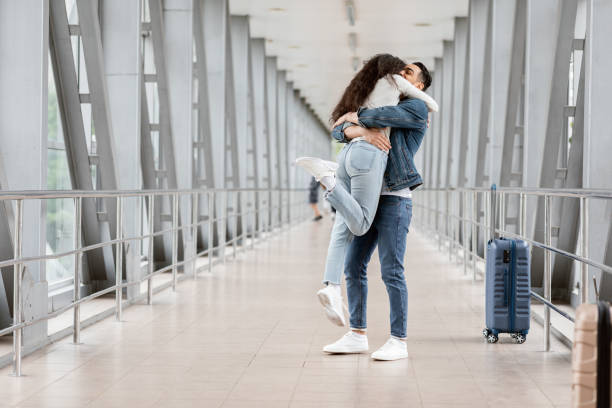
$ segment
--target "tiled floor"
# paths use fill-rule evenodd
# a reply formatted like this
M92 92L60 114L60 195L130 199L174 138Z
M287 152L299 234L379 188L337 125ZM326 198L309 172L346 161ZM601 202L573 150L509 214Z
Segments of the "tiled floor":
M24 378L9 377L10 368L0 370L0 407L270 407L482 407L515 406L536 407L569 406L570 386L570 352L554 341L552 353L541 352L541 329L535 323L526 343L518 346L504 337L494 346L484 343L480 333L483 327L483 286L463 276L462 268L448 263L428 240L414 232L409 235L406 265L409 290L409 359L393 362L374 362L367 355L328 356L320 348L344 334L344 330L328 323L314 295L320 284L331 221L324 219L320 224L306 223L258 245L255 250L239 255L238 260L216 268L211 276L203 273L197 282L185 281L178 286L176 294L168 290L155 296L153 306L137 305L125 310L121 324L111 317L83 331L82 345L73 346L68 339L24 359ZM370 267L369 342L374 349L385 342L388 332L388 306L377 260Z

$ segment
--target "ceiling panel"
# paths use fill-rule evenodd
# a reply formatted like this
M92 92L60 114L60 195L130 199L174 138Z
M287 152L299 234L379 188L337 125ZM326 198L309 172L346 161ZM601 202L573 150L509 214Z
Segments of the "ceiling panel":
M468 12L468 0L354 0L355 26L349 24L345 0L230 0L231 14L250 15L251 36L266 38L266 55L277 56L279 68L287 71L287 77L307 100L324 123L328 123L331 111L354 74L351 60L355 56L362 61L375 54L385 52L393 54L407 61L422 61L433 70L433 58L442 55L442 40L453 38L454 16L466 16ZM357 45L354 52L349 46L349 33L356 33Z

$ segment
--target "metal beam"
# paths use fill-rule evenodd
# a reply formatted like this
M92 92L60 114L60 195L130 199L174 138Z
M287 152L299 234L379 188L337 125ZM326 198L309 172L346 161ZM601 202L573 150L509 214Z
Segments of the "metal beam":
M599 188L612 189L612 165L610 159L612 148L612 118L610 114L610 96L612 92L612 82L609 75L612 70L612 53L609 52L612 35L612 2L605 0L592 0L587 2L587 33L585 47L585 108L584 163L589 165L583 175L583 188ZM598 260L604 260L611 266L612 236L612 202L599 200L589 200L588 249L589 257ZM600 285L601 291L609 300L612 293L612 276L606 274ZM589 281L594 276L602 278L600 271L589 267ZM591 296L589 301L593 301L595 297Z
M577 10L577 0L568 0L560 3L561 11L558 30L553 70L551 78L552 86L548 102L549 106L544 148L540 170L540 187L554 187L557 176L557 167L559 155L559 149L563 132L563 111L567 98L569 63L573 45L574 32ZM534 248L532 256L532 287L542 287L544 256L543 250ZM544 199L538 200L534 239L539 242L544 242Z
M202 5L200 0L193 1L194 9L193 15L194 19L193 25L194 29L194 46L196 57L196 64L195 75L197 79L197 142L194 148L196 151L196 166L195 176L193 182L195 187L204 187L212 188L216 187L215 170L213 159L213 153L212 136L210 120L210 100L208 86L207 59L203 26L204 16L202 9ZM203 243L202 247L208 247L208 233L205 226L199 227L199 240ZM204 199L198 200L200 207L198 214L204 214L210 217L214 217L214 214L207 214L208 208ZM214 227L213 236L213 241L217 235L217 229Z
M114 154L113 128L110 113L108 93L105 71L99 18L97 4L89 0L76 0L81 37L83 44L83 51L90 95L93 120L95 125L96 147L99 160L99 165L96 172L101 183L100 187L105 190L116 190L118 186ZM116 220L116 200L104 200L103 205L108 220ZM107 222L103 227L102 234L108 234L108 238L116 236L116 226L114 222ZM106 281L114 283L115 277L114 270L106 269ZM109 247L109 257L113 256L112 251Z
M79 77L76 72L65 2L61 0L51 0L49 4L50 8L50 54L55 82L67 158L72 188L80 190L94 190L91 174L89 155L79 95L79 85L77 81ZM90 285L95 281L108 280L111 276L114 280L114 263L111 258L104 256L102 248L86 252L85 257L86 267L83 271L83 282ZM82 236L84 245L91 245L103 241L103 234L102 221L98 221L96 200L86 198L82 203Z
M461 158L464 154L465 145L461 145L463 109L463 97L467 51L468 25L467 17L455 17L455 33L453 42L451 102L449 114L450 114L450 122L446 171L446 185L451 186L457 186L458 180L459 168L461 165Z

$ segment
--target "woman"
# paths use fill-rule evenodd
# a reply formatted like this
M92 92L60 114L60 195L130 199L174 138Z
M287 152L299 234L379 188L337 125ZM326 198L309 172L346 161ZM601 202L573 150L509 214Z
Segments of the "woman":
M317 296L324 307L328 318L334 323L340 326L345 326L345 319L340 285L346 251L354 235L362 235L366 233L374 220L383 182L383 177L387 162L387 151L381 150L364 140L357 138L348 143L339 154L338 164L320 159L308 157L297 158L296 163L311 173L327 189L326 196L334 189L342 189L351 194L345 194L344 212L337 208L337 214L330 240L323 283L327 286L317 292ZM427 104L429 111L437 111L437 104L431 97L414 86L402 76L406 65L401 59L388 54L379 54L370 59L356 75L346 89L332 116L332 121L336 122L343 119L345 113L357 111L360 107L373 108L397 104L402 96L421 99ZM388 139L391 130L387 128L383 130Z

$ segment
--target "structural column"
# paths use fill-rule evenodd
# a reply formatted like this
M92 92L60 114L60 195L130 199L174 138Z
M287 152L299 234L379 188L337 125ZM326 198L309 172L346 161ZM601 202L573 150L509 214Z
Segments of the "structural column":
M106 0L100 3L100 13L105 75L107 83L110 112L113 121L115 154L118 172L121 176L117 180L119 190L136 190L142 188L142 176L140 164L140 117L141 113L140 84L142 73L140 63L140 6L139 2L127 3L122 0ZM135 242L125 245L125 266L124 278L130 281L138 280L142 274L140 263L140 245ZM123 217L123 236L135 236L140 234L141 222L140 217ZM140 214L142 210L139 200L133 198L123 200L123 214ZM128 290L128 297L136 296L140 290L132 285Z
M0 87L2 94L0 101L0 189L5 190L45 190L47 186L47 116L48 82L49 7L47 1L0 1L0 61ZM22 283L23 319L29 320L46 314L48 306L48 289L45 274L45 262L25 264ZM45 203L37 200L27 200L23 204L22 256L40 256L46 252ZM12 239L14 235L14 202L4 200L0 205L0 255L4 260L13 258ZM13 289L12 268L4 268L0 282L0 328L11 325L11 317L6 313L12 313ZM47 323L45 321L24 329L24 346L41 343L47 336Z

